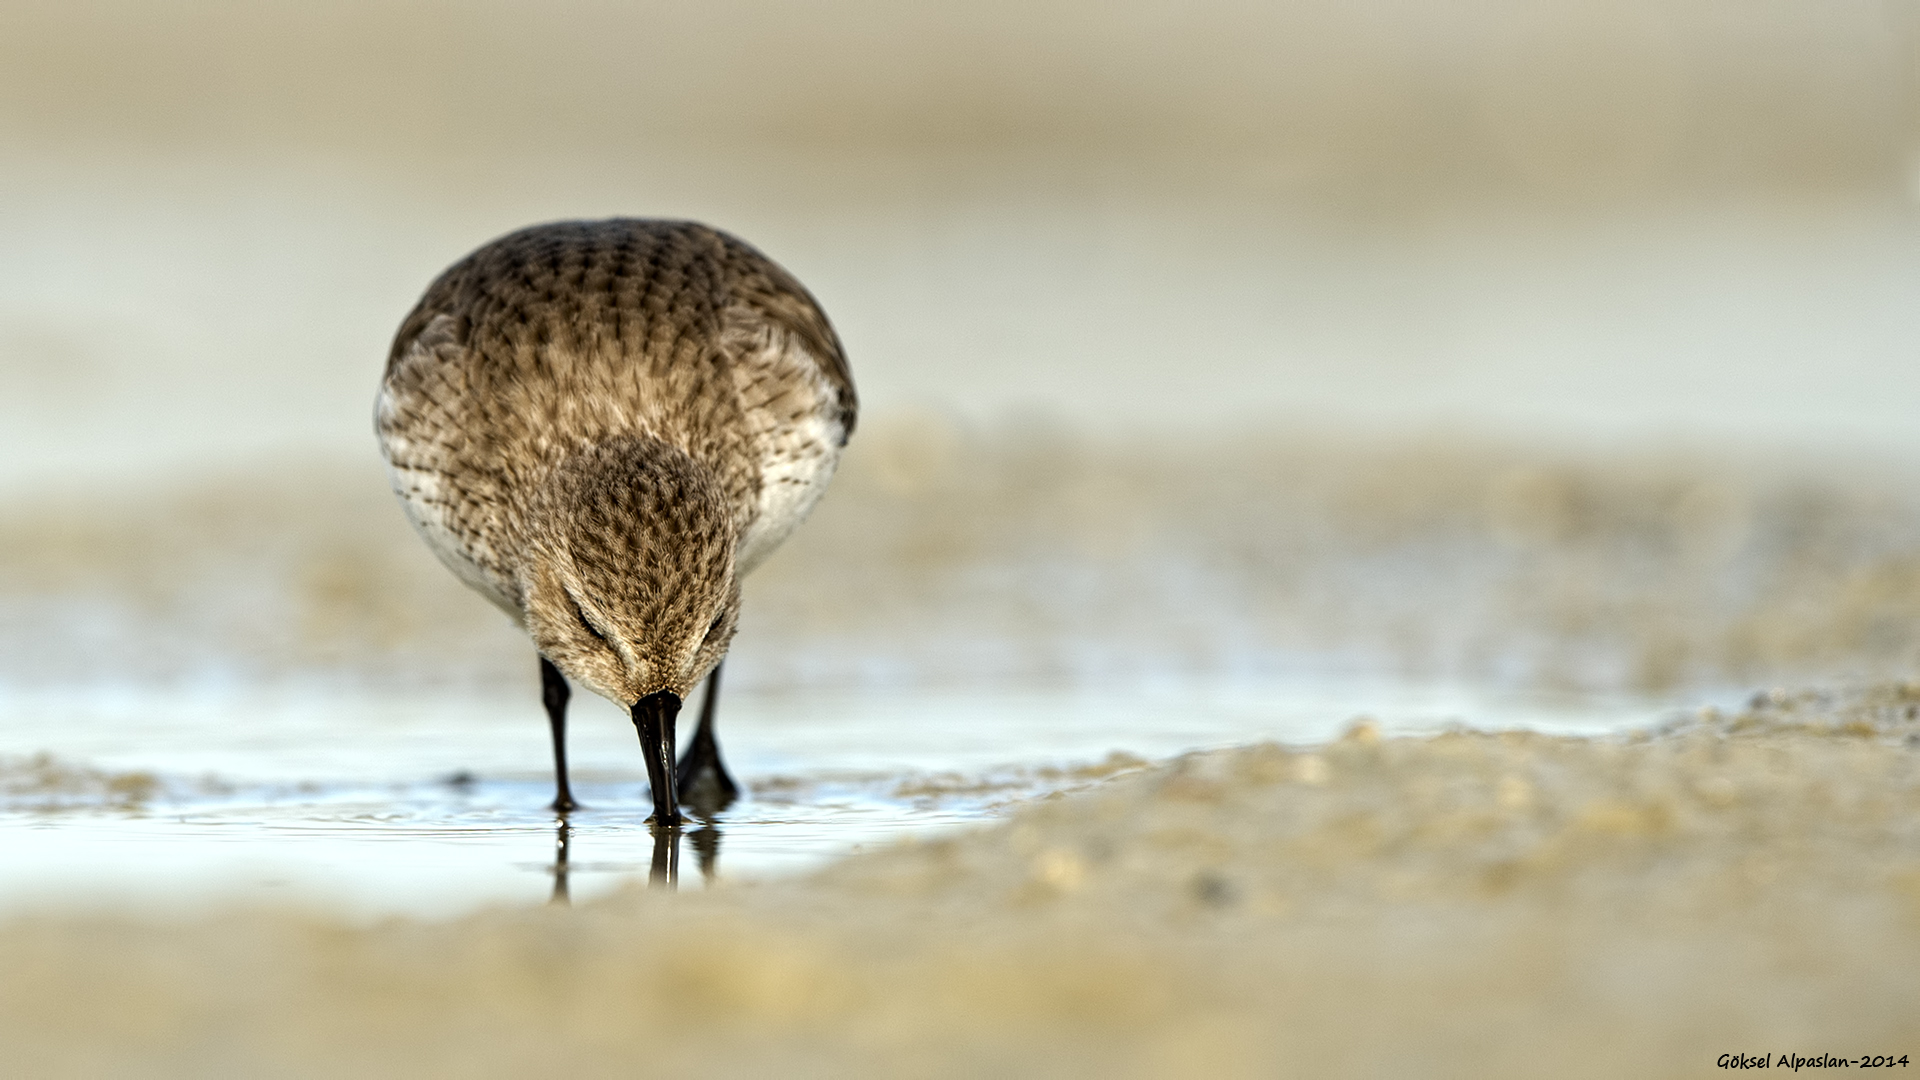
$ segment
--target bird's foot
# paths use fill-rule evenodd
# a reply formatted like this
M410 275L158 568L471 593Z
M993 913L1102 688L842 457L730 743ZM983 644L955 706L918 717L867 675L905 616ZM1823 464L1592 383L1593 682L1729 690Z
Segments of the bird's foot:
M700 818L709 820L724 811L738 799L739 789L723 771L705 770L696 774L681 787L683 805Z
M711 739L697 739L686 755L678 764L676 782L682 803L702 818L710 818L726 809L739 798L740 790L720 759L717 748Z

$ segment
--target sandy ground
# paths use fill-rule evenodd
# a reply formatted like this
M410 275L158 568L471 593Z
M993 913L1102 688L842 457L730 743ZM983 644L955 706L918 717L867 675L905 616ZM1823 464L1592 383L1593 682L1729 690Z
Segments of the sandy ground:
M231 910L179 925L122 917L17 916L0 929L0 1043L15 1075L217 1076L581 1075L1070 1075L1689 1076L1710 1073L1720 1053L1920 1055L1920 685L1888 685L1849 694L1767 694L1738 716L1707 713L1663 731L1603 740L1473 733L1384 740L1365 725L1314 751L1262 746L1193 755L1024 808L1005 825L854 857L805 879L673 894L637 891L582 908L498 911L449 922L349 927L321 915Z

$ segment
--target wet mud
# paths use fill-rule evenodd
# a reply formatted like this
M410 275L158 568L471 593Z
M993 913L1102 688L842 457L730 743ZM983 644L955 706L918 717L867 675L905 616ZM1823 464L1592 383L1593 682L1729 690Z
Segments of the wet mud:
M1920 686L1888 684L1859 691L1760 694L1742 711L1702 713L1648 732L1597 738L1466 731L1393 739L1362 723L1324 747L1257 746L1193 754L1021 807L1004 824L853 856L805 878L695 892L634 889L596 903L354 927L322 914L250 909L192 918L13 916L0 931L0 1042L30 1075L518 1075L530 1069L812 1075L1217 1075L1688 1076L1708 1074L1718 1053L1911 1053L1920 970Z

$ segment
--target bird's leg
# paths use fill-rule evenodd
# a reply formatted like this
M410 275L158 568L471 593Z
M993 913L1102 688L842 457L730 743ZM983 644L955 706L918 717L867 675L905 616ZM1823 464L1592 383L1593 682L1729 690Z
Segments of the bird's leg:
M565 743L566 710L570 696L570 690L565 678L549 660L542 655L540 659L543 699L550 723L556 774L557 794L550 808L563 816L577 807L570 790Z
M724 810L738 798L739 788L724 766L713 730L722 669L721 665L716 665L707 681L700 718L694 739L677 766L677 782L682 798L699 815L707 817Z

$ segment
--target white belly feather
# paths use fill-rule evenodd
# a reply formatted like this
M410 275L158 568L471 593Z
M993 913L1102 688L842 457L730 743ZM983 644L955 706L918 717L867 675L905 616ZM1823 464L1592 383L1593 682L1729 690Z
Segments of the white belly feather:
M781 334L753 359L759 362L737 365L734 376L747 406L746 414L758 449L761 482L753 518L736 549L736 566L743 575L758 565L803 521L824 493L832 477L847 433L839 417L834 391L822 374L819 364L795 339Z

